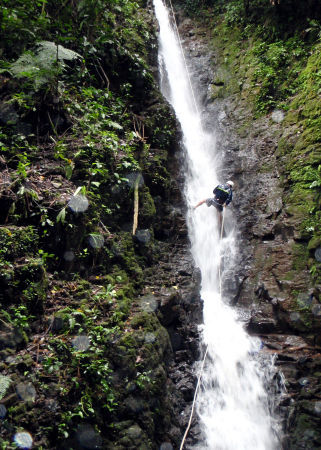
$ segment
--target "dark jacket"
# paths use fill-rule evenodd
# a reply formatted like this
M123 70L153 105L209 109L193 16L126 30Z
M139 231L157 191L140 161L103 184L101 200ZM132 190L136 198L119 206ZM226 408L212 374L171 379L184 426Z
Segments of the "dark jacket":
M230 186L226 184L218 185L213 191L215 198L219 203L223 205L225 202L226 206L231 203L233 194Z

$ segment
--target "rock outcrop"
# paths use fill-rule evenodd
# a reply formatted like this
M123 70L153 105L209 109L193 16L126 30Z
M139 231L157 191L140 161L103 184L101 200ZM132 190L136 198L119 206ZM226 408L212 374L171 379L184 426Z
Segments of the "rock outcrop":
M282 448L294 450L320 448L320 425L320 318L321 311L319 286L311 278L311 249L317 247L304 234L302 223L307 217L311 193L304 206L298 192L294 193L286 166L291 156L284 156L284 144L295 146L301 137L300 125L296 124L291 113L284 119L284 112L280 120L272 115L256 116L253 104L256 90L252 80L253 67L241 58L245 50L236 50L237 44L220 28L210 31L186 16L182 10L178 10L177 18L191 76L202 100L202 113L205 129L216 132L216 151L215 158L220 181L231 179L236 183L233 202L226 214L229 224L234 224L237 250L234 261L224 274L224 298L240 312L240 319L249 333L259 337L264 346L260 353L267 362L272 354L279 372L275 377L279 379L284 376L284 389L278 392L273 389L269 391L279 405L273 410L282 420L283 429Z

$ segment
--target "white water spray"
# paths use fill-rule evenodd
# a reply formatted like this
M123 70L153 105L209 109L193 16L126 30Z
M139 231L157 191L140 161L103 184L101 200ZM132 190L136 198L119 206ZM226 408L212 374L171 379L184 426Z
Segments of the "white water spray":
M202 274L202 297L204 301L204 325L203 336L205 345L208 345L208 359L202 378L202 388L198 395L197 408L204 428L206 440L202 448L213 450L274 450L278 448L277 441L271 427L271 420L268 410L268 403L262 380L264 376L250 357L251 342L241 326L236 320L234 311L221 301L219 276L219 266L222 255L231 259L235 251L233 234L219 242L219 229L216 210L203 205L195 211L188 214L188 225L194 259ZM189 207L193 206L199 201L212 195L212 190L218 183L214 164L215 158L215 137L210 135L204 136L193 102L186 69L177 37L170 24L169 13L161 0L154 0L155 11L160 27L160 65L166 72L168 85L161 88L173 107L182 127L187 155L188 168L186 176L186 200Z

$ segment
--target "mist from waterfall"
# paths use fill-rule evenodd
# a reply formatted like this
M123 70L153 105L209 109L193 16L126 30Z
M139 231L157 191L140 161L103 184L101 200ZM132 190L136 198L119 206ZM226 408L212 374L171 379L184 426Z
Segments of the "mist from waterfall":
M213 187L228 180L217 180L215 161L215 134L204 135L196 109L178 39L171 25L169 12L161 0L153 0L157 18L160 26L159 41L160 45L159 54L162 82L162 91L172 105L181 124L186 154L185 195L189 210L187 218L193 256L202 273L202 288L201 295L204 301L204 319L203 334L204 344L209 346L207 360L202 379L202 387L197 398L197 411L200 417L206 441L197 448L216 450L276 450L279 446L271 425L267 395L263 387L263 380L266 375L250 355L252 342L236 319L236 315L233 309L223 303L220 294L219 269L220 258L224 258L224 267L231 266L236 249L232 223L232 215L228 212L226 222L228 235L220 241L218 219L216 209L203 205L193 212L192 207L201 200L212 196Z

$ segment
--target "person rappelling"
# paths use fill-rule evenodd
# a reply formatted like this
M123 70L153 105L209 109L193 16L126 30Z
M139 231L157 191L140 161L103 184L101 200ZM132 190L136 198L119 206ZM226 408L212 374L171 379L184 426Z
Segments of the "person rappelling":
M219 216L220 227L221 227L222 217L221 213L224 207L228 206L231 203L233 195L232 189L235 184L229 180L224 184L220 184L213 189L214 198L209 198L201 200L194 208L194 210L200 206L205 203L208 207L213 206L218 210Z

